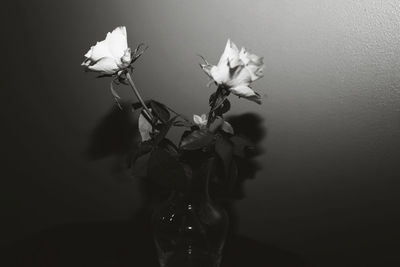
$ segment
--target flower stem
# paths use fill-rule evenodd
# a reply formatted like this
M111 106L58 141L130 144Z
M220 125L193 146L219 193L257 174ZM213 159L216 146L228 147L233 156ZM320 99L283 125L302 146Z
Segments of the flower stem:
M229 92L227 93L222 86L218 86L216 93L215 99L213 101L210 105L210 110L208 114L207 125L208 127L213 122L216 116L215 111L222 105L229 94Z
M143 107L145 111L145 115L150 119L150 122L152 122L153 116L152 118L151 112L141 97L138 90L137 89L133 81L129 72L128 73L127 71L126 76L130 85L133 90L133 91Z

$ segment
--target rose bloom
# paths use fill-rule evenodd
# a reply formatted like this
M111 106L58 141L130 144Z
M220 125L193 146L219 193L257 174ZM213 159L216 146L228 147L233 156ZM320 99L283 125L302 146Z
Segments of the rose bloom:
M125 68L129 66L131 62L131 50L129 47L128 49L126 27L124 26L120 26L115 29L111 32L107 33L105 40L96 43L96 45L91 47L89 51L85 54L86 60L81 64L86 67L88 70L98 72L102 74L108 75L112 75Z
M206 74L214 80L217 84L225 87L232 93L240 97L243 97L257 103L261 104L261 96L250 87L251 83L263 77L263 58L248 52L244 47L239 51L236 45L228 39L225 49L217 65L211 65L207 63L201 65Z

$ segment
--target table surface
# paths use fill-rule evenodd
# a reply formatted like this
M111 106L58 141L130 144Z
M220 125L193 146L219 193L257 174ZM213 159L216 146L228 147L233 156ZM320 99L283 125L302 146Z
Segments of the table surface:
M101 222L65 225L46 230L9 246L2 250L6 257L9 264L0 263L1 266L12 266L19 267L26 266L67 267L94 266L98 267L109 266L120 267L124 266L159 267L150 229L142 223L137 223L130 221L122 222ZM221 267L238 267L248 266L255 267L306 266L301 258L291 253L236 234L230 234L225 245Z

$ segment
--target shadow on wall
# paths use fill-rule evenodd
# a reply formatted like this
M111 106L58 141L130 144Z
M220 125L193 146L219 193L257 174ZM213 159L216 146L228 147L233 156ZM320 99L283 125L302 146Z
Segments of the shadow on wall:
M10 261L10 266L50 266L54 267L63 266L97 266L158 266L157 256L153 242L151 231L150 218L154 207L168 196L169 191L147 179L141 178L140 183L144 206L132 216L131 220L111 222L98 222L63 225L43 231L32 237L21 241L3 250ZM258 146L267 133L262 125L262 119L257 115L249 113L243 115L230 117L229 120L237 134L247 138L255 144L254 149L248 152L248 157L237 162L239 175L237 182L231 190L226 190L216 187L211 189L213 198L226 208L229 213L232 227L225 246L222 267L265 266L305 266L302 260L297 256L291 253L239 235L235 232L235 224L237 216L234 210L234 202L245 197L243 187L246 180L255 178L257 171L261 168L254 158L262 153ZM137 146L139 136L136 124L132 119L130 106L125 103L122 110L114 106L94 130L87 152L88 159L94 160L112 156L116 157L116 178L121 170L126 169L129 155Z

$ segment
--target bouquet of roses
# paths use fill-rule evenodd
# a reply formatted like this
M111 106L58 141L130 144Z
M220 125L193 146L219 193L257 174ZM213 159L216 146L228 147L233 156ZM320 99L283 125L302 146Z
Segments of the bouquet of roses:
M199 64L210 80L208 85L215 83L216 89L208 99L209 111L201 115L193 115L192 121L183 116L164 104L155 100L144 100L133 82L133 65L147 48L142 44L132 51L128 46L126 28L118 27L106 36L105 40L98 42L85 54L86 58L82 64L86 70L99 73L99 77L111 77L110 90L117 104L122 108L119 104L120 97L115 89L118 84L130 85L139 102L132 104L132 113L138 124L141 140L131 157L130 161L133 165L139 158L145 159L147 176L162 184L178 188L184 185L190 174L190 167L193 162L204 162L211 159L218 164L206 165L215 171L215 183L231 189L237 177L237 168L236 159L246 156L252 145L247 139L237 135L230 123L225 120L224 115L232 108L228 98L231 94L261 104L261 96L251 88L251 83L257 80L263 76L263 58L249 52L243 47L240 51L233 42L228 40L224 51L217 65L210 64L202 57L203 63ZM171 127L184 127L183 133L178 144L176 144L166 137Z

